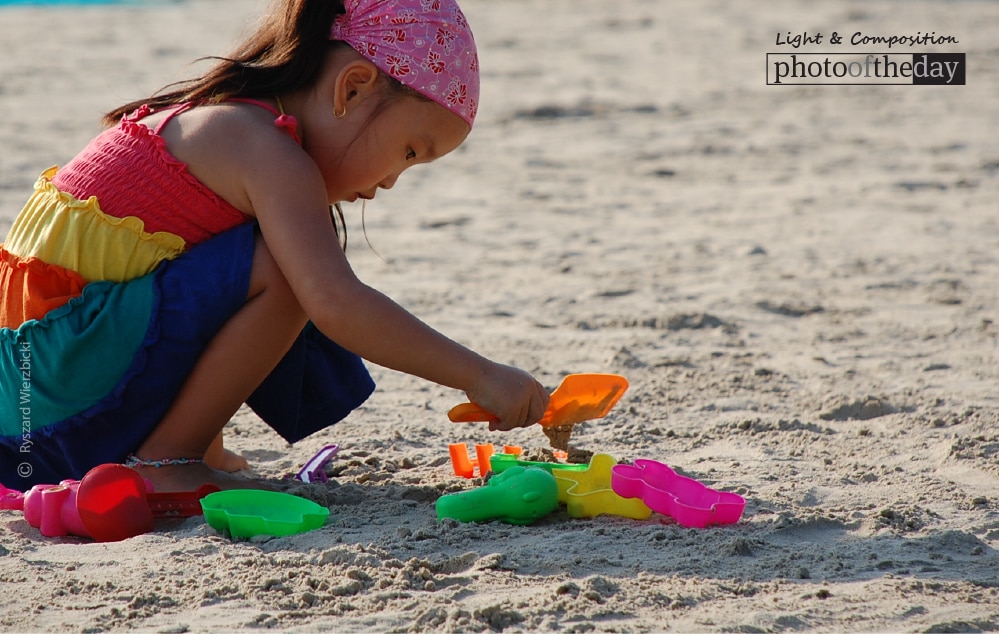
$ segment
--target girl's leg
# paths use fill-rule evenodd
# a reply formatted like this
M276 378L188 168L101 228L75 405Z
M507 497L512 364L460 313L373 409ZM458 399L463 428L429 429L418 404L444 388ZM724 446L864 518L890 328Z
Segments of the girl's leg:
M135 453L142 459L203 458L231 417L284 356L306 324L306 316L262 239L258 233L253 259L248 297L243 307L228 320L202 354L168 412ZM140 468L141 474L152 481L157 491L192 490L208 481L224 486L233 486L247 480L216 471L205 465Z

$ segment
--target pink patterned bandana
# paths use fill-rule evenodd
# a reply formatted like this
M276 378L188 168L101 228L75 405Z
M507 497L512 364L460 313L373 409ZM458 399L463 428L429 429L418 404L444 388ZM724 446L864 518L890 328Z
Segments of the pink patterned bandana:
M477 113L479 94L479 68L475 43L467 21L454 0L345 0L346 13L337 16L332 26L330 39L344 41L384 72L460 116L471 126Z

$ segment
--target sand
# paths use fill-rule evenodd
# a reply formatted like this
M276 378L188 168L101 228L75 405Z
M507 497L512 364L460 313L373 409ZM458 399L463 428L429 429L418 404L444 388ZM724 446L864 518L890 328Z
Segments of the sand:
M552 388L569 372L612 372L626 375L632 386L608 417L576 426L573 444L623 460L657 459L713 487L746 496L747 510L738 525L689 530L658 514L644 521L611 516L574 520L562 509L529 527L436 520L436 498L479 485L451 474L446 444L500 442L542 448L548 441L538 428L491 435L482 424L451 424L445 415L464 395L374 366L380 390L346 421L290 447L248 411L241 411L225 430L229 446L245 454L263 478L291 475L324 443L341 444L329 483L291 489L331 508L323 529L290 537L234 542L196 518L159 524L155 532L113 544L44 538L15 512L0 512L0 630L207 632L265 628L286 631L885 631L946 632L999 630L999 204L999 4L983 2L663 2L659 0L465 0L480 46L483 80L481 116L465 147L434 165L418 167L366 209L367 234L381 258L364 245L358 207L350 207L351 258L359 275L447 334L499 360L527 368ZM187 75L190 59L223 52L261 5L255 0L187 0L150 7L0 8L0 227L5 232L40 171L70 158L96 131L100 112ZM779 32L892 35L932 31L960 42L915 51L967 53L967 86L766 86L763 66Z

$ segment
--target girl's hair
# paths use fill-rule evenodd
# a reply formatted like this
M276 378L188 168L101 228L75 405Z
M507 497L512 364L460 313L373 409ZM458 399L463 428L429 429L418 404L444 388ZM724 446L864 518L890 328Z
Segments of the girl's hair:
M216 65L200 77L168 85L152 96L123 105L107 113L102 121L109 127L117 124L122 116L145 104L154 109L187 102L217 103L233 97L265 98L299 89L313 82L320 70L326 54L333 43L329 40L330 29L335 16L344 12L343 0L276 0L256 30L240 43L228 58L212 57L202 58L216 60Z
M321 70L326 55L334 46L350 46L345 43L330 40L331 25L336 16L345 12L342 0L274 0L271 10L264 16L258 28L240 43L229 57L209 57L201 59L217 61L214 66L200 77L167 85L152 96L125 104L105 114L102 122L108 127L116 125L123 116L144 105L154 109L190 102L218 103L234 97L263 99L300 89L313 83ZM375 111L375 116L394 98L406 96L429 100L422 94L402 84L385 73L380 73L379 78L387 88L386 98ZM343 228L342 247L346 250L346 232L342 209L338 204L331 206L331 218L335 232L341 233L333 215L334 208Z

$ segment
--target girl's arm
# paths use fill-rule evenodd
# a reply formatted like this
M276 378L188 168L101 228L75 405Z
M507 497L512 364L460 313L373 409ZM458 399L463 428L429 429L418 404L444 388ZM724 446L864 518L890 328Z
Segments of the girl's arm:
M321 332L349 350L374 363L464 391L469 399L500 418L493 428L506 429L528 425L540 420L549 397L545 389L526 372L490 361L437 332L383 294L361 282L353 272L339 244L329 218L324 184L314 163L302 150L284 144L284 150L264 167L248 167L246 190L265 242L307 315Z

